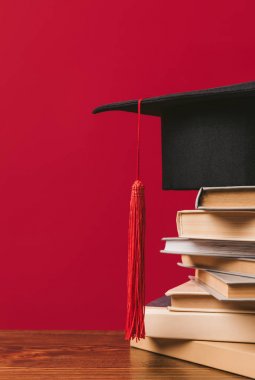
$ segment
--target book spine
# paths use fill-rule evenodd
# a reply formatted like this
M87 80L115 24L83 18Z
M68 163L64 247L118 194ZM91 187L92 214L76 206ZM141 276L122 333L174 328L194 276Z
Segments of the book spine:
M176 221L177 231L179 236L182 236L182 215L181 211L178 211L176 217Z
M198 192L195 202L195 207L196 209L200 209L201 203L201 198L204 191L204 189L205 188L201 187Z

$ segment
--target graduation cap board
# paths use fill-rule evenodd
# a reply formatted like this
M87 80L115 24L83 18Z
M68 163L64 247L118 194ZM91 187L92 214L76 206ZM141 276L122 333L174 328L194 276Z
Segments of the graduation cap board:
M162 160L163 176L162 181L164 190L177 189L197 189L201 187L236 186L244 186L255 185L255 82L248 82L235 85L202 90L143 99L141 107L141 113L161 117L162 143ZM117 111L138 112L137 100L114 103L101 106L95 109L93 113L117 110Z
M126 334L127 339L139 339L145 337L144 321L144 250L145 216L144 188L139 175L139 147L140 117L141 113L161 117L162 145L163 189L197 189L201 187L242 186L255 185L255 81L228 86L205 90L174 94L165 96L109 104L96 108L92 113L97 113L114 110L138 113L137 174L137 180L133 183L130 205L128 251L128 288Z

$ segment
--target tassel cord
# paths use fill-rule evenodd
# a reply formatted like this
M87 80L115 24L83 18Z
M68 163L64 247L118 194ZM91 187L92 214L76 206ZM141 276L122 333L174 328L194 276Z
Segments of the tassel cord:
M138 102L138 111L137 128L137 153L136 166L137 164L136 173L136 178L139 179L140 179L140 133L141 115L141 105L142 99L139 99Z

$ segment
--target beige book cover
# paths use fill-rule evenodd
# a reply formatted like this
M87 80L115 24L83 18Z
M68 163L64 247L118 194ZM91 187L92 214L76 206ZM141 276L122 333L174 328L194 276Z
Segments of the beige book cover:
M213 289L225 297L229 299L255 299L255 278L251 278L249 277L229 274L225 274L211 271L197 269L195 275L196 279L200 281L204 284Z
M219 301L208 292L205 288L200 286L199 284L192 280L191 280L167 291L165 295L171 297L171 305L169 306L169 310L174 311L182 311L215 312L250 313L255 313L255 302L243 302Z
M255 344L233 343L227 343L211 341L179 341L167 339L162 339L146 337L145 339L137 342L133 339L130 343L131 347L144 350L187 361L230 372L236 374L249 377L255 379ZM168 376L172 376L170 372Z
M246 240L255 241L255 211L210 211L194 210L192 211L179 211L177 214L177 228L180 237L216 239L237 240Z
M235 187L202 187L198 193L196 200L195 205L196 209L213 210L255 210L255 186L239 186Z
M162 338L192 340L207 340L233 342L255 343L255 314L243 313L227 313L183 312L171 311L166 307L158 307L146 306L145 311L145 328L147 336L158 338Z
M182 255L182 262L183 266L195 269L196 268L201 269L205 269L225 273L229 273L239 275L244 275L249 277L255 277L255 260L241 259L238 258L236 259L220 257L216 257L188 255ZM180 263L177 264L180 265Z

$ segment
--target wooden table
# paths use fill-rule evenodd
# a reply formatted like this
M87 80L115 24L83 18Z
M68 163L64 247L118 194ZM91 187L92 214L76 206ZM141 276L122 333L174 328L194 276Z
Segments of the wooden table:
M178 360L150 353L136 349L129 349L128 343L123 340L122 332L100 331L0 331L0 380L15 379L35 380L53 379L64 380L81 379L85 380L96 379L116 379L123 380L128 379L137 380L144 379L148 380L153 379L195 379L246 379L243 377Z

